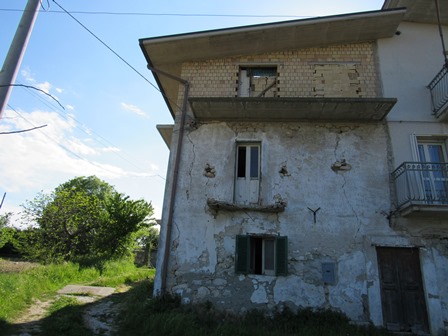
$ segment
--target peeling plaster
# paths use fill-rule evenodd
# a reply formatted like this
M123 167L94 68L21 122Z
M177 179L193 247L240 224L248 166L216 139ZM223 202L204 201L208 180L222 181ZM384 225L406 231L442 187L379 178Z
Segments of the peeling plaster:
M370 231L383 232L390 229L380 211L389 205L388 175L377 171L387 171L387 158L383 158L380 149L386 146L384 128L373 124L353 125L302 123L231 123L217 122L203 125L189 135L189 140L184 143L180 188L176 200L176 222L182 230L175 235L177 245L170 260L170 276L175 275L176 280L170 280L171 286L181 286L183 296L192 302L209 300L226 311L240 312L254 308L273 310L276 306L285 304L292 308L305 307L327 307L349 312L356 319L366 322L365 304L367 289L366 269L356 264L363 259L363 252L355 253L363 247L358 240L362 231L361 226L368 226ZM214 214L207 210L207 199L214 198L232 204L235 166L235 141L261 141L261 170L260 203L287 202L284 212L273 214L249 210L223 211ZM288 236L288 276L235 275L235 236L239 234L264 234ZM324 287L322 276L322 262L337 262L337 284ZM336 174L329 168L334 160L350 162L351 170ZM313 215L306 207L321 208L317 217L317 225L313 225ZM366 183L375 183L376 189L368 188ZM375 166L364 164L373 159ZM355 244L346 244L355 237ZM368 140L376 136L375 143ZM209 139L208 144L200 139ZM368 159L363 155L370 152Z
M252 303L261 304L268 303L268 300L266 291L265 287L261 284L259 284L254 286L254 291L253 291L250 299Z

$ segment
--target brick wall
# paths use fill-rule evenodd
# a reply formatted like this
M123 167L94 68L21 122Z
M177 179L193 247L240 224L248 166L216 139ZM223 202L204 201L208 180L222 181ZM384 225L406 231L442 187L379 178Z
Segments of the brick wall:
M318 48L312 48L250 56L235 57L198 62L184 63L181 77L190 81L190 97L236 97L238 88L238 76L240 66L261 65L276 65L278 74L277 91L277 97L380 97L380 89L375 60L375 43L370 43L340 45ZM182 101L183 91L181 86L179 94L180 102Z

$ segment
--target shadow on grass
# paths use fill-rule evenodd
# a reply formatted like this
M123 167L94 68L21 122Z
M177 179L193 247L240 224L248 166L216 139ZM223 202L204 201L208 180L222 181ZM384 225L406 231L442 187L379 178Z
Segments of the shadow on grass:
M262 311L250 311L244 316L230 315L216 309L209 303L205 303L185 306L180 304L180 298L168 295L154 299L149 299L152 282L148 280L133 284L130 290L123 293L117 293L94 302L82 305L70 305L53 312L48 316L38 321L40 332L30 332L31 335L60 336L121 335L130 335L137 336L141 335L188 336L232 336L236 335L249 336L279 336L290 335L313 336L366 336L380 336L391 335L387 331L375 328L371 326L366 328L358 327L351 324L345 315L327 310L319 311L314 311L307 309L297 312L286 310L271 317L266 317ZM113 303L118 309L116 314L105 309L96 315L96 322L97 330L87 329L83 316L86 311L102 307L109 307ZM0 329L9 328L9 333L4 335L19 335L19 332L33 325L27 324L16 324L12 325L0 320ZM113 322L114 330L109 329Z
M11 324L2 319L0 319L0 336L8 335L11 329Z
M149 296L150 281L143 281L131 285L131 289L125 292L113 294L90 303L71 304L55 311L43 318L38 320L26 323L10 323L0 319L0 336L15 336L26 332L31 335L60 336L77 336L106 335L127 335L127 332L122 333L119 325L122 320L122 316L126 314L126 306L130 305L129 300L146 301L147 298L137 297L144 292L145 286ZM95 312L89 314L85 313L91 310ZM89 316L88 323L86 318L87 314ZM135 294L136 291L141 294Z

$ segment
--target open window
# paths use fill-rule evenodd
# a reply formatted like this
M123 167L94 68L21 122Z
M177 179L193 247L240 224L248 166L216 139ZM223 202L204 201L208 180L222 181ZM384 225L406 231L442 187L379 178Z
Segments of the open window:
M241 235L236 235L236 245L235 268L236 273L248 274L271 275L287 275L287 236Z
M240 70L239 76L238 97L276 97L277 91L277 67L241 67Z
M235 192L234 197L235 203L242 204L257 204L259 200L260 170L260 143L241 143L237 144L237 148L235 186Z

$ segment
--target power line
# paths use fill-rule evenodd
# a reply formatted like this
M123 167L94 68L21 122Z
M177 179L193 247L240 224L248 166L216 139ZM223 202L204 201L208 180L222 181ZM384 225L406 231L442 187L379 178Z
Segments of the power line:
M133 12L119 12L97 11L71 11L68 13L75 14L98 15L106 15L129 16L164 16L187 17L219 17L242 18L311 18L315 16L311 16L285 15L271 15L273 14L265 15L241 14L209 14L193 13L189 14L183 13L155 13ZM46 10L45 13L51 13L62 14L67 13L63 10ZM23 12L23 9L6 9L0 8L0 11L19 12Z
M53 0L54 3L58 6L68 15L75 21L80 25L95 38L108 49L116 56L135 72L147 82L157 90L160 92L159 88L158 88L152 83L142 74L129 63L109 46L83 24L67 11L60 5L57 2Z
M142 78L156 90L175 105L180 111L182 109L176 104L178 103L174 102L167 96L155 85L150 81L141 73L121 56L95 34L77 19L57 2L54 0L52 1L76 22L96 39L104 46L123 62L131 69L136 73Z
M59 101L53 96L47 92L43 90L36 87L30 85L18 84L10 84L6 85L0 85L0 89L2 87L24 87L29 89L33 89L39 91L44 94L48 96L58 103L58 104L61 108L65 110L65 109Z
M56 144L64 150L69 153L81 160L86 162L101 169L105 171L113 174L117 174L118 173L107 169L99 164L98 164L87 159L74 152L43 132L31 122L28 120L20 113L10 105L8 104L7 106L16 113L23 119L33 127L37 129L47 138Z
M1 135L14 134L27 132L42 128L47 126L46 124L44 125L38 126L27 129L14 131L2 132L0 132Z
M91 128L84 124L78 120L72 115L66 112L62 112L57 106L52 105L41 96L33 91L29 90L31 91L26 91L31 95L32 95L41 101L45 105L55 112L59 114L59 115L67 120L70 119L76 123L75 127L81 131L85 134L89 136L94 135L96 136L95 141L104 146L111 146L117 148L117 146L96 132ZM142 171L146 171L143 168L127 158L119 153L113 151L113 154L117 156L123 160L127 162L136 168ZM27 87L26 85L22 85L20 86Z

